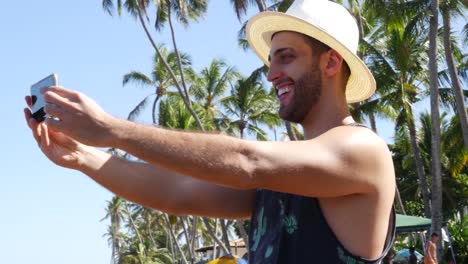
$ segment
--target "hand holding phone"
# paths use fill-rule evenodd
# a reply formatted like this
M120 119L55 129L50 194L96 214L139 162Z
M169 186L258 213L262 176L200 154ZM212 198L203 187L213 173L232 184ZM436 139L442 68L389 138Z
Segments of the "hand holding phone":
M44 111L45 101L43 96L40 92L41 88L52 86L58 86L58 79L57 74L53 73L39 81L31 86L31 108L32 116L37 122L41 122L48 117Z

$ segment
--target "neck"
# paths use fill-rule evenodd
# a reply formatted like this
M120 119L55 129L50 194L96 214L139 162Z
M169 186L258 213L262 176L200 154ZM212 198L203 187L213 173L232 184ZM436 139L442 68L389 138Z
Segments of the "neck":
M319 102L311 109L306 117L301 124L304 129L304 135L306 139L312 139L329 130L335 127L349 124L354 122L347 105L345 97L341 90L323 85L322 90L322 95Z

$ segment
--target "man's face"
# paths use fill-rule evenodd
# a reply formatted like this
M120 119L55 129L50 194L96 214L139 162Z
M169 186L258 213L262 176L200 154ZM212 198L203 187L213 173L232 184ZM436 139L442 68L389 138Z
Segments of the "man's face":
M268 74L268 79L275 87L280 103L279 116L285 120L297 123L301 123L305 118L309 112L318 102L320 98L322 85L321 74L318 63L319 57L313 55L312 49L301 34L293 32L280 32L275 34L272 40L272 45L270 53L270 66Z

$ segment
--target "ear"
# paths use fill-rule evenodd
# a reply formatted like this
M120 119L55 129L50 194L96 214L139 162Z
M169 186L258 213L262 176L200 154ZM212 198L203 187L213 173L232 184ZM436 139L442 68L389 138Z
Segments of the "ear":
M332 77L338 74L340 71L343 64L343 59L341 55L339 53L332 49L326 52L324 58L326 58L326 66L324 70L325 75L328 77Z

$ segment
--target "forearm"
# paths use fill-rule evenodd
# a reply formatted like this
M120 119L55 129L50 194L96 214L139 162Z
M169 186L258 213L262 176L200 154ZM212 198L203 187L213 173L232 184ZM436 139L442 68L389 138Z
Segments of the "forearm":
M251 186L251 169L254 163L251 158L252 151L249 151L251 142L238 139L226 136L214 134L194 133L170 130L136 124L125 120L121 120L117 130L114 143L117 148L122 149L143 160L157 166L205 181L240 189L249 189Z
M109 190L126 199L145 206L156 209L175 215L195 215L225 218L249 218L252 210L254 191L240 191L208 183L168 171L146 163L131 161L116 157L94 148L86 154L82 160L81 171Z
M154 167L149 164L127 160L113 156L101 150L95 149L92 151L88 151L83 157L82 164L79 170L87 175L98 183L112 192L130 201L149 207L176 214L180 208L177 192L183 191L183 176L165 174L164 171Z

